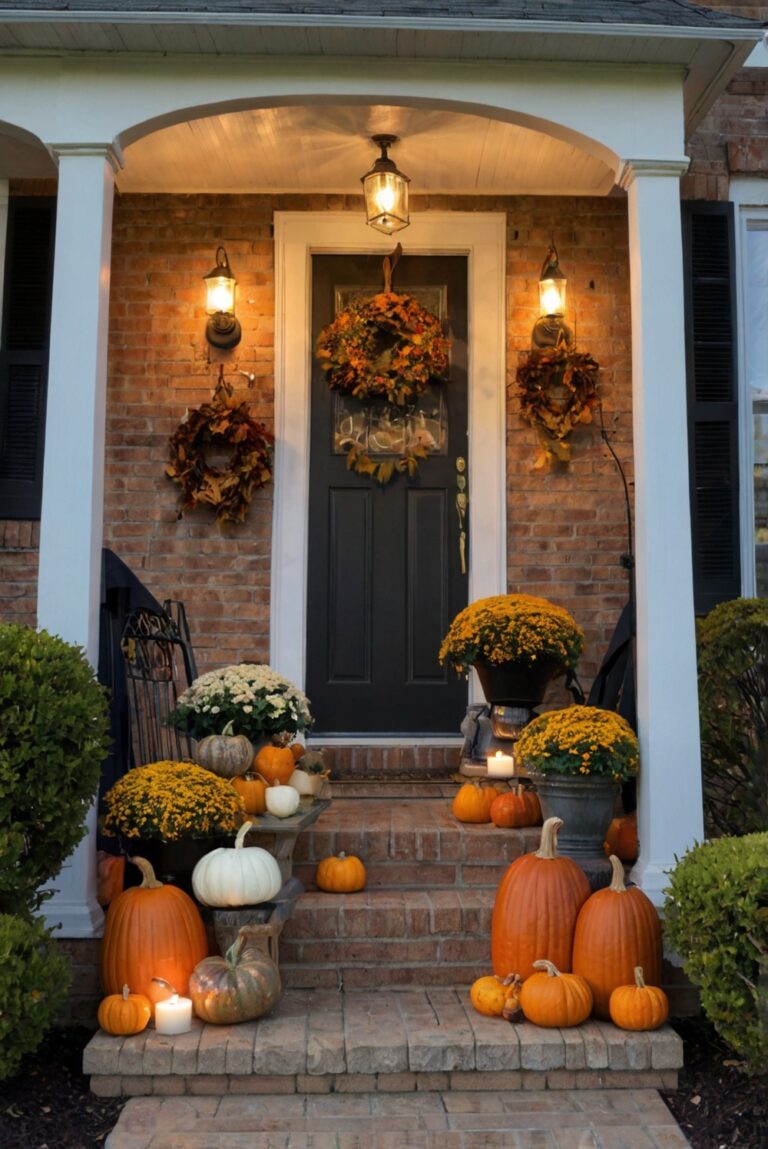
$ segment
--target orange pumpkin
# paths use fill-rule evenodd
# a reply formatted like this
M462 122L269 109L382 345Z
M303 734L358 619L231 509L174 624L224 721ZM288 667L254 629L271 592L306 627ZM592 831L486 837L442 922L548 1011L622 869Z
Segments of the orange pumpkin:
M613 854L610 859L613 877L610 886L593 893L580 910L576 924L573 945L573 971L583 976L589 984L594 997L594 1014L605 1021L610 1018L609 1003L611 994L616 987L632 985L635 967L640 966L646 971L648 982L657 986L661 976L662 942L659 916L650 899L638 888L625 886L623 864Z
M101 979L106 994L119 994L126 983L154 1003L169 994L159 991L152 979L159 978L172 985L177 993L186 995L190 975L198 961L207 956L208 948L204 925L197 907L190 897L178 888L158 881L149 862L141 858L132 858L142 873L142 885L124 890L112 903L107 914L101 948Z
M128 985L124 985L120 994L113 994L104 998L99 1005L97 1013L98 1022L102 1029L111 1035L131 1035L144 1031L152 1016L152 1007L148 998L142 994L131 994Z
M281 784L287 784L295 767L295 760L291 749L268 745L261 748L256 755L253 762L254 771L262 776L270 785L277 781Z
M544 955L561 970L570 972L573 931L579 910L591 893L586 875L574 860L557 855L557 832L562 824L559 818L548 818L543 825L539 851L522 855L509 866L498 888L492 917L491 940L492 963L495 973L502 977L516 971L524 981L534 972L534 962Z
M604 846L606 855L614 854L623 862L634 862L637 858L639 851L639 846L636 811L624 816L612 820L608 829Z
M541 809L539 799L535 792L525 788L521 783L515 789L498 795L492 803L490 810L491 819L497 827L506 828L518 828L537 825L541 823Z
M266 801L265 797L266 787L265 782L252 773L248 773L232 779L231 783L243 800L246 815L259 815L266 813Z
M470 1000L475 1010L485 1016L492 1017L509 1016L517 1011L519 1007L520 979L515 975L510 975L503 979L493 975L477 978L470 989Z
M483 787L476 781L463 783L452 802L452 811L457 820L469 823L486 823L491 821L490 809L493 802L498 797L498 792L495 787Z
M534 1024L549 1028L566 1028L578 1025L589 1017L592 1007L592 993L585 979L575 974L563 973L550 961L538 960L534 964L535 969L543 971L534 973L524 982L520 994L520 1004L526 1018Z
M621 1028L629 1030L653 1030L665 1023L669 1015L669 1002L667 996L660 987L646 985L642 968L638 966L634 972L634 984L618 987L610 994L609 1009L611 1020Z
M365 888L367 877L366 870L361 860L355 856L347 856L343 851L337 856L332 856L321 861L317 867L315 882L318 889L328 892L343 893L357 892Z
M100 905L105 908L122 892L124 884L125 855L114 855L100 849L97 854L97 899Z
M299 761L305 754L305 746L298 742L294 742L289 747L295 762Z

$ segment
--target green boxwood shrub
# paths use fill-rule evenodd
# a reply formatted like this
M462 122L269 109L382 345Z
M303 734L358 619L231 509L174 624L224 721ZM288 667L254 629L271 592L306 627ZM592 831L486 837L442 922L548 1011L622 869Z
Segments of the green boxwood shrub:
M101 766L108 743L106 698L81 650L58 638L23 626L0 624L0 913L33 913L48 894L38 888L56 873L84 835L84 818L97 788Z
M719 605L697 624L697 647L705 826L707 836L760 832L768 827L768 600L738 599Z
M673 870L665 904L665 933L670 944L682 958L687 976L700 988L702 1008L723 1038L744 1058L752 1072L768 1072L768 832L736 837L725 837L697 845L686 853Z
M69 961L58 949L54 939L41 921L31 921L11 915L0 914L0 1059L0 1081L16 1073L24 1056L36 1050L65 1000L71 977Z

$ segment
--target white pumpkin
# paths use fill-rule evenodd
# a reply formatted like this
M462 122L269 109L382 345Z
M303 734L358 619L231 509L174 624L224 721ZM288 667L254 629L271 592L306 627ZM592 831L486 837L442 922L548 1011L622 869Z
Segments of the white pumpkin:
M300 804L300 796L297 790L289 785L284 785L276 782L271 786L266 788L265 797L267 812L278 818L285 818L290 817L298 811Z
M312 776L300 768L296 768L293 772L287 784L292 787L298 792L300 796L313 796L315 792L314 782Z
M251 822L246 821L239 830L233 848L218 848L203 856L195 866L192 876L192 886L196 898L203 905L217 907L256 905L274 898L283 885L278 862L269 852L259 847L244 847L244 840L252 826Z

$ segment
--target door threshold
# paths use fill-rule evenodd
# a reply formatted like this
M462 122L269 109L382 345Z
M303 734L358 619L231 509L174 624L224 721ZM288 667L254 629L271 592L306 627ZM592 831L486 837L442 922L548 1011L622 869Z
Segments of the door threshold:
M460 735L425 734L417 735L400 734L372 736L355 734L326 736L318 734L305 739L305 743L308 748L327 747L365 746L390 748L420 746L463 746L464 738Z

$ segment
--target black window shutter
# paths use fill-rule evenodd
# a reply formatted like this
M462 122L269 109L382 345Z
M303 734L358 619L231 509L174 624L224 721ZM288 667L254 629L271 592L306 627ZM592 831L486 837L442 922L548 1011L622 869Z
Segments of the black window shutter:
M720 602L738 597L741 592L739 511L738 400L733 206L729 203L683 202L683 223L686 306L686 334L690 480L695 613L705 614Z
M55 217L55 200L47 197L11 197L9 205L0 359L0 519L39 519L41 500Z

